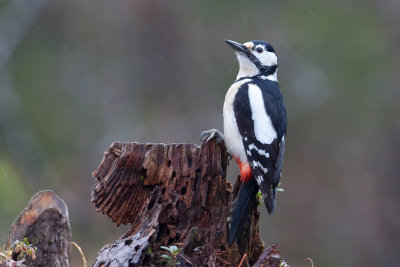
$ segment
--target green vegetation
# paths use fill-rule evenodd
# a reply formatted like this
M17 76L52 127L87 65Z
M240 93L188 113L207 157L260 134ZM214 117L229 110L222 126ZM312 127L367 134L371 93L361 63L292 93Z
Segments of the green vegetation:
M28 256L34 261L36 257L37 249L34 245L29 243L29 242L26 236L22 241L17 240L8 248L6 248L5 244L0 250L0 263L7 259L13 259L17 261L26 259L27 255Z
M172 245L169 247L163 246L159 247L169 252L169 254L162 254L161 257L163 258L162 261L167 263L169 266L173 266L174 267L181 264L178 262L177 261L177 254L178 254L180 250L177 246L173 245Z
M260 190L258 190L257 195L257 197L258 205L261 206L263 202L263 198L262 194Z

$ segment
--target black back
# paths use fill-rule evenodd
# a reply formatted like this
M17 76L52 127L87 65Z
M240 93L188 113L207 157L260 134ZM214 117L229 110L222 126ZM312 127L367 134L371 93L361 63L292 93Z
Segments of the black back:
M273 212L275 205L275 189L278 185L282 168L284 148L284 142L281 141L286 132L287 118L282 96L278 83L267 79L263 79L258 76L250 78L252 80L244 84L239 88L234 101L234 106L235 116L239 131L243 138L243 142L247 158L250 164L254 177L258 183L260 189L263 195L266 206L269 213ZM277 138L270 144L264 144L257 140L254 131L254 123L251 110L248 93L248 88L249 84L253 84L260 88L262 93L265 109L277 134ZM265 156L267 152L269 157Z

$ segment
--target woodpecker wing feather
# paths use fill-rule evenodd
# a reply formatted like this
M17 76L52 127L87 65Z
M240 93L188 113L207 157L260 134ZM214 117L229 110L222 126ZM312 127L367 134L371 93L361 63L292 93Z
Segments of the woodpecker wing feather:
M255 179L262 193L268 212L273 213L275 205L275 188L278 186L283 163L284 145L284 137L286 130L286 114L281 93L278 84L272 81L259 79L253 79L253 81L242 85L237 92L234 103L235 116L239 131L241 135L248 162L249 162Z

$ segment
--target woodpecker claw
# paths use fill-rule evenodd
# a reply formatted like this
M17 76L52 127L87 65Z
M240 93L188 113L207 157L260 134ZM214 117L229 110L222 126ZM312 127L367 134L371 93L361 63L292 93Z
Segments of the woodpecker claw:
M210 141L211 139L216 138L216 143L220 143L218 142L224 141L224 136L221 132L216 129L209 129L211 130L204 131L201 133L200 138L202 143L206 143Z

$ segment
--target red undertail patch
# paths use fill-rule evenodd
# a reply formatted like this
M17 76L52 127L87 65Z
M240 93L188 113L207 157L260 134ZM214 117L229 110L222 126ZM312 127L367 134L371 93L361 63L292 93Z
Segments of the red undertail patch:
M241 175L241 180L242 182L246 182L250 180L253 176L251 168L249 163L247 162L242 162L238 159L235 158L236 161L239 166L240 171Z

